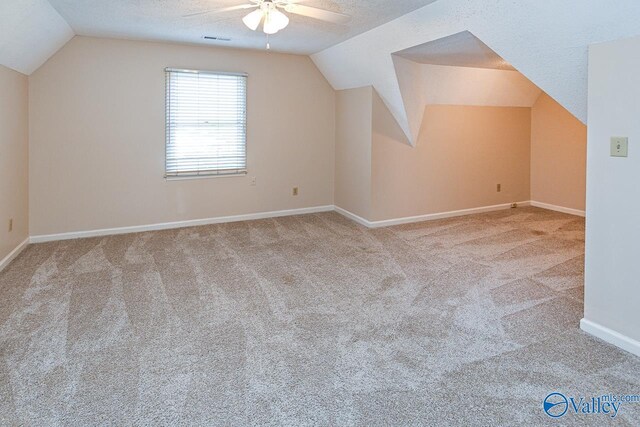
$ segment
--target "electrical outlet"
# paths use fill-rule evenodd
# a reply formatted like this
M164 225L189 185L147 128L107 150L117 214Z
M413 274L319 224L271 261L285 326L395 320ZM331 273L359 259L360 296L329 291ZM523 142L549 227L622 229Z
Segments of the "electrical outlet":
M9 219L9 224L8 231L11 232L12 232L13 228L13 219Z
M256 186L257 184L256 185L257 181L257 179L254 175L254 177L251 177L250 185L252 186Z
M292 192L293 196L298 196L299 192L299 191L298 187L294 187Z
M501 192L501 184L497 184L497 192Z

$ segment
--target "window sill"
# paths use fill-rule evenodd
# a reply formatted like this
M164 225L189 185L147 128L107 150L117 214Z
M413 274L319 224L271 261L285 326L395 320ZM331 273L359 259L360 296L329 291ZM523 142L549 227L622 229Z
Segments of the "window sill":
M199 180L206 179L227 178L231 178L246 177L248 172L242 173L227 174L211 175L204 175L182 176L164 176L165 181L178 181Z

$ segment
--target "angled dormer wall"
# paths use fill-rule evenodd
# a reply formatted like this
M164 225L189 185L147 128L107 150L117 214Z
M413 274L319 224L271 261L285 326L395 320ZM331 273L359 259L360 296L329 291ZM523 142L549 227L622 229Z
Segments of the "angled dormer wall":
M531 200L546 205L557 206L580 212L585 212L586 179L587 127L548 95L543 92L531 108L532 119L531 150Z
M362 218L371 218L371 173L372 110L373 106L372 99L373 91L371 87L365 87L336 92L336 119L335 156L335 177L334 204Z
M586 127L555 101L537 89L532 97L530 88L519 81L518 72L437 66L439 73L429 73L419 87L433 87L422 100L422 125L415 147L409 144L403 131L375 89L367 87L337 91L336 120L336 156L335 205L369 222L381 224L415 218L438 216L461 211L475 211L509 206L513 203L532 202L550 208L579 214L584 212L585 184ZM460 88L465 90L434 90L441 87ZM507 94L509 87L520 89Z
M370 221L380 221L503 205L530 200L530 153L531 109L524 107L510 107L447 105L427 105L424 110L422 127L415 148L403 143L404 134L378 94L373 91L372 179L372 210ZM497 184L501 184L501 191L497 192Z

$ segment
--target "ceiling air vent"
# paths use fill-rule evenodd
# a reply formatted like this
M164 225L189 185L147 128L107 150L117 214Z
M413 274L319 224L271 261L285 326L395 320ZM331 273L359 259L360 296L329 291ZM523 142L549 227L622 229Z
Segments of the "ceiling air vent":
M210 40L217 41L228 42L232 40L230 38L214 36L205 36L203 38L206 40Z

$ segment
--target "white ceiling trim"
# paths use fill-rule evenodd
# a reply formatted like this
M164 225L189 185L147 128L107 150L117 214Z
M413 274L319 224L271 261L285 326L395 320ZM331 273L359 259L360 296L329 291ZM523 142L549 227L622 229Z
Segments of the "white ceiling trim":
M0 64L24 74L28 75L34 72L71 39L76 35L68 24L51 5L47 0L2 0L0 4Z

